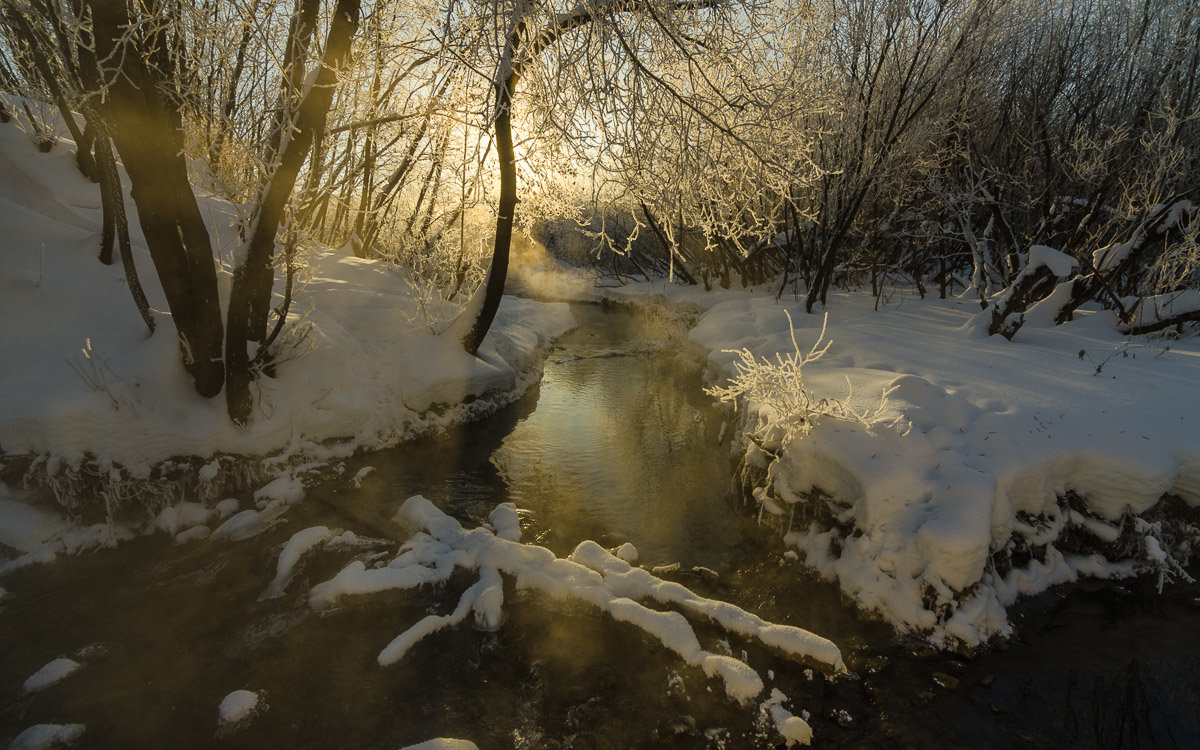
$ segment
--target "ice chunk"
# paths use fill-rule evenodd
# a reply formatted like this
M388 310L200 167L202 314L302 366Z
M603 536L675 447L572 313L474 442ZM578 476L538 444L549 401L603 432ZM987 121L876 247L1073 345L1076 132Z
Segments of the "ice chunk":
M771 720L776 729L785 740L788 748L795 744L807 745L811 744L813 734L810 725L803 718L793 715L781 705L788 699L778 688L772 690L770 697L762 705L762 710Z
M701 597L680 584L659 579L644 569L636 568L614 556L592 541L583 541L571 552L570 559L602 574L605 582L615 593L629 597L650 598L662 603L678 605L689 611L709 618L728 630L758 639L768 645L794 655L810 657L826 663L838 671L846 671L839 648L830 641L805 630L791 626L770 623L729 603Z
M212 532L212 538L236 541L252 537L262 532L278 519L284 511L284 506L277 505L262 511L248 509L235 514L229 518Z
M225 498L216 504L215 508L219 517L222 521L237 512L240 505L239 501L235 498Z
M31 552L43 543L68 528L69 524L65 519L14 499L9 499L5 487L0 484L0 543L23 552Z
M210 482L217 477L220 469L220 460L214 460L201 468L198 473L198 477L201 482Z
M331 579L315 586L310 593L309 604L315 609L331 606L342 596L374 593L394 589L411 589L426 584L438 583L448 579L453 569L453 563L431 568L418 565L367 569L362 561L353 561Z
M495 508L489 516L489 523L495 531L497 537L516 542L520 540L521 531L519 517L515 505L511 503L502 503Z
M201 525L192 527L175 535L174 539L177 544L184 544L192 541L209 537L212 531L209 527Z
M294 504L304 498L304 484L297 476L286 474L278 477L255 492L254 497L260 508L272 503L286 505Z
M180 532L196 526L207 525L212 515L212 511L200 503L188 502L180 502L175 505L166 507L159 513L154 522L155 527L170 535L175 536Z
M359 488L361 486L363 479L376 469L372 466L365 466L358 470L352 478L351 481L354 487Z

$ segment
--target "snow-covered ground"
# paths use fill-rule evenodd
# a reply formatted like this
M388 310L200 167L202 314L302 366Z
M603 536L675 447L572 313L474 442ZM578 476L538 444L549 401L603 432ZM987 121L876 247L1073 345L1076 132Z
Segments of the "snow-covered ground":
M955 640L971 645L1010 631L1005 609L1018 598L1084 576L1117 577L1146 571L1166 579L1188 576L1182 567L1200 536L1196 523L1200 494L1200 341L1120 337L1109 312L1086 312L1064 326L1039 325L1035 310L1013 340L987 335L975 301L897 299L877 314L869 296L850 294L831 300L826 333L831 348L801 371L804 383L816 399L838 399L861 417L818 417L803 430L757 429L766 450L750 445L746 459L762 468L757 494L765 515L778 514L788 542L803 551L806 563L836 582L861 605L899 626L944 642ZM790 312L799 349L806 353L819 336L824 317L804 314L802 303L758 296L714 303L691 333L722 378L733 375L742 350L772 360L795 351L785 310ZM742 424L758 428L757 414Z
M174 456L326 454L388 445L439 426L493 410L516 398L539 373L539 355L553 339L575 324L566 306L506 297L479 358L465 354L453 337L436 335L450 324L448 310L422 308L411 293L405 275L387 264L361 260L335 250L311 247L290 317L293 331L308 331L274 378L261 378L253 423L235 429L226 418L223 398L203 399L192 391L177 354L178 343L130 201L134 253L142 282L159 324L157 333L149 337L127 290L120 261L109 267L98 263L100 204L98 189L74 168L71 143L61 143L49 154L39 154L25 134L12 124L0 126L0 320L0 447L9 454L43 455L49 475L89 458L102 470L124 478L146 477L153 465ZM234 206L204 195L200 201L214 239L222 295L228 294L232 249L235 243Z

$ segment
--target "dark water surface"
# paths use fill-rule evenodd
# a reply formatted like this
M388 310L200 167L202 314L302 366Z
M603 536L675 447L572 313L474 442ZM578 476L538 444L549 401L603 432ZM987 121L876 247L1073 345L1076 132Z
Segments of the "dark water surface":
M772 532L756 525L735 499L722 417L702 394L697 362L640 316L576 307L581 324L548 359L542 384L501 414L448 435L356 457L309 486L306 499L277 526L247 541L176 544L161 536L18 571L0 580L10 594L0 602L0 746L34 723L86 723L81 747L397 748L441 735L471 739L483 748L771 747L776 738L756 720L756 708L732 705L721 687L634 629L585 608L507 590L505 624L493 634L458 626L425 638L393 667L378 666L376 655L397 634L427 614L451 611L472 577L459 574L444 588L356 597L329 613L314 613L305 602L311 586L332 576L361 551L324 548L305 556L283 598L261 601L283 544L297 530L320 524L382 539L378 552L390 552L411 533L391 520L405 498L420 492L470 527L481 522L499 501L527 510L524 538L565 554L584 538L609 546L632 541L647 567L680 562L679 581L704 595L733 602L765 618L807 628L838 642L853 675L836 679L730 638L733 650L789 697L792 712L807 710L819 747L1200 747L1200 586L1170 587L1159 597L1148 582L1084 586L1035 598L1013 612L1019 636L972 658L936 653L853 610L832 585L814 580L790 560ZM261 713L235 732L218 728L217 707L226 693L243 688L262 692ZM22 682L47 662L84 651L82 669L58 684L27 697L18 696ZM729 636L696 625L706 648ZM349 478L366 465L375 468L358 485ZM718 576L687 574L694 565L713 570Z

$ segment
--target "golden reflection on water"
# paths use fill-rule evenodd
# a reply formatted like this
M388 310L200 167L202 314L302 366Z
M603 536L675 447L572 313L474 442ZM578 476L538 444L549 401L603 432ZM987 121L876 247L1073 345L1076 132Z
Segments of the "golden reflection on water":
M550 527L562 541L592 538L610 546L630 540L640 551L643 561L654 564L674 562L714 565L711 555L732 540L738 516L727 501L730 488L728 452L717 443L721 419L703 400L701 380L695 369L674 356L612 350L606 347L617 342L600 339L582 347L582 358L548 362L535 411L515 426L492 457L514 503L533 511L540 524ZM690 391L698 397L691 401L679 396ZM612 336L619 341L628 333L617 331Z

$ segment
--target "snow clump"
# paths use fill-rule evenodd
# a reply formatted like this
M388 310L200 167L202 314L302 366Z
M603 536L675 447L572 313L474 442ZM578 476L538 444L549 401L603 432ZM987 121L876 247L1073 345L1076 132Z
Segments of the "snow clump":
M233 725L246 721L257 711L260 700L259 693L244 689L239 689L230 693L223 698L218 708L219 724L223 726Z
M82 664L72 659L66 658L57 658L48 663L28 678L23 683L20 693L26 695L43 690L61 681L72 674L80 668Z
M46 750L74 745L84 733L86 727L82 724L38 724L26 729L10 742L7 750Z

